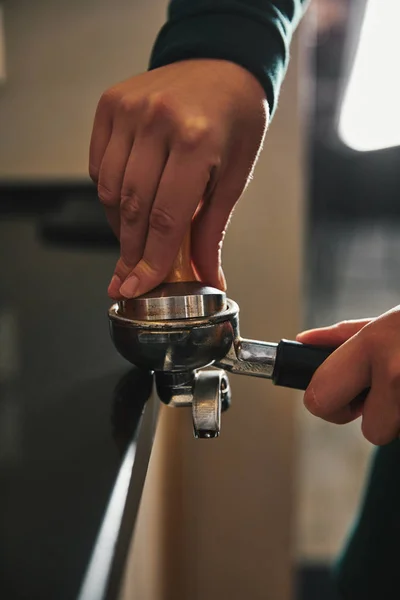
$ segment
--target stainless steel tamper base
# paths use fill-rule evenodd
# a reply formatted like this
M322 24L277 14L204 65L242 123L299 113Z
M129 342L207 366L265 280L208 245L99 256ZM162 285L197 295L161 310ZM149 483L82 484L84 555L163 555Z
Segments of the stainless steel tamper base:
M121 302L121 312L127 318L149 321L186 319L207 317L226 309L226 297L225 293L213 287L205 286L199 282L184 282L164 283L151 291L137 298Z

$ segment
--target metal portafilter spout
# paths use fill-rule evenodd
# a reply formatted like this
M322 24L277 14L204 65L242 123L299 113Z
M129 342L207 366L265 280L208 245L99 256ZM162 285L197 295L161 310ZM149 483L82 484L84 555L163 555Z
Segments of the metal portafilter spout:
M225 371L234 373L271 379L275 384L305 390L314 372L333 350L300 344L292 341L283 340L278 344L242 339L239 330L239 307L220 290L206 286L197 281L190 260L190 237L188 233L181 247L169 277L165 282L150 292L140 297L115 303L109 310L111 335L116 348L123 357L139 368L154 371L158 394L161 400L171 406L191 406L195 436L205 438L218 437L220 430L221 408L230 404L230 391L228 378Z

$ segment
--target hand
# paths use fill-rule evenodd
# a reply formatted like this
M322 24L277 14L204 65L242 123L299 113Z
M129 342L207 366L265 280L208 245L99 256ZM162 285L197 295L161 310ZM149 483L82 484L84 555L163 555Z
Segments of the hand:
M315 345L340 346L321 366L315 374L305 394L304 401L305 405L311 413L328 421L340 424L347 423L362 415L362 431L365 438L375 445L384 445L397 438L400 433L400 306L377 318L339 323L333 326L304 332L297 336L298 341ZM356 409L352 400L367 387L372 388L364 403Z
M192 226L192 262L199 280L219 288L226 287L220 263L221 248L225 230L232 210L247 184L261 146L268 119L268 110L264 90L254 76L238 65L223 60L187 60L141 74L115 86L104 93L97 107L90 148L90 175L98 187L98 195L105 208L111 226L120 241L120 256L109 289L110 296L116 298L137 296L155 287L165 279L171 268L185 234Z

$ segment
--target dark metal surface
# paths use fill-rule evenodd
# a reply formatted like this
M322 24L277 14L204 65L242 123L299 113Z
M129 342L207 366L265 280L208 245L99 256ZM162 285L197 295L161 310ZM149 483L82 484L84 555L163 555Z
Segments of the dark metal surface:
M149 401L144 405L142 413L127 449L116 480L93 551L92 556L79 595L79 600L116 600L119 596L129 550L134 532L151 454L158 415L159 401L154 392Z
M108 299L105 291L116 260L116 252L106 248L55 247L42 241L39 224L44 206L50 207L50 195L44 192L46 202L35 204L35 198L41 199L40 186L26 188L26 204L20 189L14 198L12 188L0 195L0 205L3 211L0 227L0 565L0 598L6 600L76 600L116 481L151 388L152 378L148 373L132 369L117 355L109 338L107 318Z

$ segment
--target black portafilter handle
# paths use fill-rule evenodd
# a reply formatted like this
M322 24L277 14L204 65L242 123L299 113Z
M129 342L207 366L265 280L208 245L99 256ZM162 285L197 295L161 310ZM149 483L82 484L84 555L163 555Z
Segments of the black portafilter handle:
M299 342L283 339L278 343L272 380L275 385L302 390L306 390L315 372L335 349L331 347L323 347L305 344Z
M302 390L306 390L315 372L322 364L336 349L332 347L321 347L283 339L278 344L272 380L275 385ZM365 400L371 388L367 388L354 400L358 402Z

